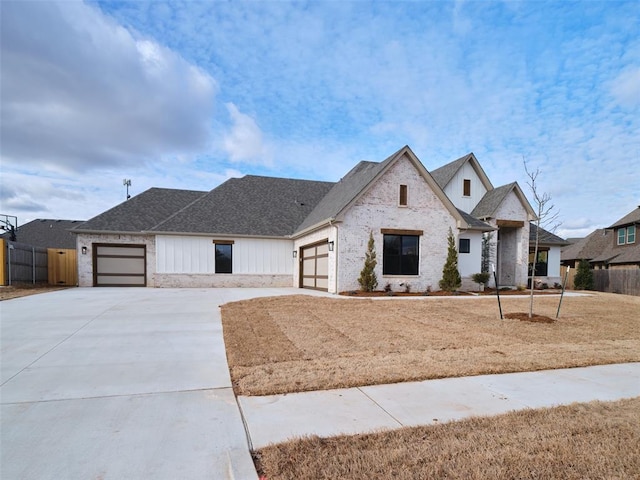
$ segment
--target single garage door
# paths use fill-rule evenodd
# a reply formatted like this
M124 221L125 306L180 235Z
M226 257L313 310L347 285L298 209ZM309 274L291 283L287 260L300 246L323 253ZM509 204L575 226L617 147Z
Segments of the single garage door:
M99 244L93 244L94 282L94 286L146 286L146 245L138 245Z
M308 288L326 291L328 290L328 242L323 242L318 244L302 247L301 252L301 287Z

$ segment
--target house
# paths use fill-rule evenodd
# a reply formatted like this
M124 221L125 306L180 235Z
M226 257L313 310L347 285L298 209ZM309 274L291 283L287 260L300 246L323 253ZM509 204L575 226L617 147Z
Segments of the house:
M79 285L84 286L123 286L127 285L167 287L291 286L323 290L334 293L358 289L357 279L362 268L369 235L373 233L378 259L376 273L380 284L399 289L409 284L415 292L437 287L447 255L447 237L450 230L455 234L459 248L459 270L466 284L471 285L470 275L481 271L483 257L495 260L501 285L526 284L528 256L529 222L536 217L517 183L494 188L472 153L429 173L410 148L405 146L382 162L361 161L337 183L249 175L228 180L209 192L152 188L74 228L79 252Z
M69 231L84 222L77 220L45 219L36 219L18 227L15 233L16 237L15 241L37 247L46 248L76 249L76 240L75 235ZM10 233L6 232L0 236L6 240L10 240Z
M533 266L535 251L536 232L539 232L538 237L538 246L537 259L535 265L535 274L536 280L551 287L557 284L562 284L562 276L560 271L562 247L569 245L569 242L542 228L538 228L533 222L530 226L529 251L529 276L533 270Z
M564 248L561 255L562 265L577 267L580 260L588 260L594 269L635 269L640 268L640 242L637 237L638 228L640 224L640 206L606 229L597 229L586 237Z

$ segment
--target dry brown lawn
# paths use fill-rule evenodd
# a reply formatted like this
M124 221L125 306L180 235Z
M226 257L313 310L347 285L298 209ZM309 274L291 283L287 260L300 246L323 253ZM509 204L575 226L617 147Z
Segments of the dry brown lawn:
M261 395L482 374L524 371L640 361L640 297L598 293L588 297L565 297L559 320L553 323L526 322L515 319L500 320L496 299L489 297L459 298L387 299L321 298L301 295L255 299L227 304L222 307L222 317L228 361L236 394ZM540 296L535 299L534 313L555 318L559 297ZM508 297L502 299L503 313L528 312L529 299Z
M43 293L64 289L69 287L61 287L38 284L34 285L26 284L18 284L20 285L8 286L0 286L0 301Z
M381 433L324 439L314 437L267 447L256 453L258 469L269 480L302 479L342 479L346 480L395 479L399 480L458 479L636 479L640 477L640 398L615 402L579 404L548 409L515 412L496 417L470 419L441 425L411 428Z

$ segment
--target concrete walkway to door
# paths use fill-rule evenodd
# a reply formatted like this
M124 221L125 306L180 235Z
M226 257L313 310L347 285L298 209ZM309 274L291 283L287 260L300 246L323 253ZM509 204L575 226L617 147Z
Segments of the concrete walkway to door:
M243 424L230 383L218 306L226 302L254 297L301 293L295 289L202 289L76 288L0 302L1 379L0 396L1 439L0 477L20 479L257 479Z

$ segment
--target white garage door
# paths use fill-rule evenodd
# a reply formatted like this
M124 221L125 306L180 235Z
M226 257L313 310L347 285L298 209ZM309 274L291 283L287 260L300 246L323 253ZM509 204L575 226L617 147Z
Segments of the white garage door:
M302 247L301 252L301 287L308 288L326 291L328 290L328 243L324 242L319 244L313 245L306 247Z
M146 286L146 245L93 244L94 262L94 286Z

